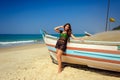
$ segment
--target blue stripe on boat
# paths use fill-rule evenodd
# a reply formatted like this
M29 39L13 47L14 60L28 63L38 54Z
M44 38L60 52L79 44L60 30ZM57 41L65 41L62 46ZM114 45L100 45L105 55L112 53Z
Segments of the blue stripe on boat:
M77 55L80 56L84 56L96 58L99 58L111 60L115 60L120 61L120 55L114 54L109 54L97 52L90 52L86 51L74 50L68 50L67 48L66 53L67 54ZM49 50L55 51L57 50L53 47L49 46L47 46Z

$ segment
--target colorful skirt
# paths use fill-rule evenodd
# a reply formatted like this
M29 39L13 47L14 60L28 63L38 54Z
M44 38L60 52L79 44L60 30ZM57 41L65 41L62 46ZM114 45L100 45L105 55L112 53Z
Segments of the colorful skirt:
M58 40L57 41L55 48L62 50L64 53L66 50L67 43L66 40L60 39Z

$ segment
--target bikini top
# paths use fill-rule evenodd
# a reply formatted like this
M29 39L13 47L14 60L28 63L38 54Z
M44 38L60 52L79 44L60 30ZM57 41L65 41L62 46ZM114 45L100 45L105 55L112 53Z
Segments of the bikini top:
M61 37L67 39L65 38L69 38L68 37L67 33L61 33L60 35L60 39Z
M60 39L68 40L69 37L67 33L61 33L64 31L60 31Z

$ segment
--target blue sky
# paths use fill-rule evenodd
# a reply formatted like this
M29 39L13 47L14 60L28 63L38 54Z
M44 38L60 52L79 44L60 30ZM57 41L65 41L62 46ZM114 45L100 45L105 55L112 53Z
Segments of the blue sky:
M0 0L0 34L39 34L40 29L44 29L49 33L54 33L56 32L52 29L55 27L60 25L64 25L66 23L70 23L72 27L73 33L84 33L84 31L89 31L87 32L94 33L101 32L105 30L106 14L108 0ZM114 17L116 20L116 22L112 23L110 23L110 27L112 28L118 26L120 23L120 0L111 0L110 8L110 12L109 17Z

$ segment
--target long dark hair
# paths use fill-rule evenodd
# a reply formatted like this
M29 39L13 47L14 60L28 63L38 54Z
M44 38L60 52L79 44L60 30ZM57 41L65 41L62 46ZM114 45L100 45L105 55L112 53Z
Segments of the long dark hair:
M64 30L65 30L65 26L68 25L69 25L69 30L67 32L68 36L70 37L72 33L72 31L70 23L66 23L64 26Z

